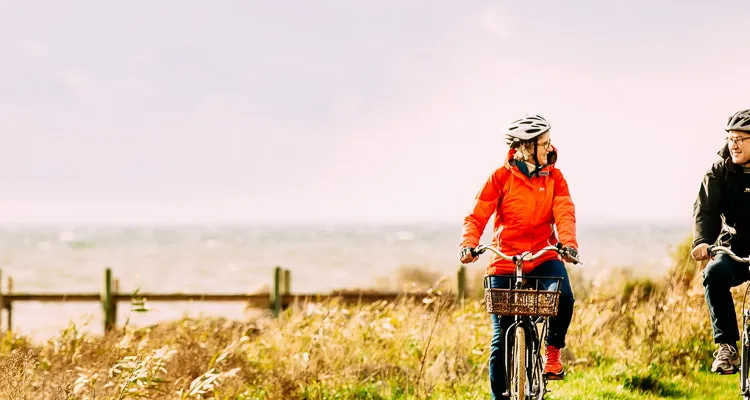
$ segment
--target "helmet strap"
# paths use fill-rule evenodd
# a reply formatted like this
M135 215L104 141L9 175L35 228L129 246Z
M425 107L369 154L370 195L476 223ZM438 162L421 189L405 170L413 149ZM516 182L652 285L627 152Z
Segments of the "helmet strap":
M536 174L537 178L539 176L540 168L540 163L538 157L538 144L537 140L534 140L534 154L535 170L532 174Z

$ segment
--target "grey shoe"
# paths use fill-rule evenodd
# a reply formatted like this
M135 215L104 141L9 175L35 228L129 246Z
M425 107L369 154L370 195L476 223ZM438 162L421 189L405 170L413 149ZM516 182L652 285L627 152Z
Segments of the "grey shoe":
M740 363L738 350L727 344L720 344L719 349L713 354L715 358L711 368L711 372L722 374L733 374L737 372Z

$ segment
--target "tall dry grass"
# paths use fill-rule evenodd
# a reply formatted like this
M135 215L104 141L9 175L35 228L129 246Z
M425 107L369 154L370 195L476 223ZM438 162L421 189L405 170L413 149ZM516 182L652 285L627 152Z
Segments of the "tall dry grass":
M122 327L106 337L90 336L73 325L46 343L36 346L23 337L6 335L0 342L0 399L114 399L137 398L160 399L212 398L221 399L300 399L485 398L487 394L487 361L491 328L481 300L481 272L472 277L472 297L462 305L452 303L453 296L439 277L429 272L403 271L403 284L412 287L429 284L443 289L431 289L423 301L405 300L352 306L333 301L320 304L300 304L285 311L279 318L264 316L242 322L211 318L189 318L145 328ZM686 256L687 241L674 250L674 268L661 280L638 279L616 270L607 279L590 282L573 273L577 302L565 355L569 371L603 365L618 365L623 384L636 390L664 390L660 383L661 376L693 373L709 364L713 347L698 269Z
M348 392L357 398L389 398L407 395L421 397L440 392L464 396L472 392L484 375L486 339L490 332L478 303L460 309L452 306L451 296L434 291L422 302L407 300L348 306L333 301L322 304L307 304L288 310L277 319L265 318L243 323L217 319L187 319L143 329L125 328L103 338L90 336L71 326L58 337L41 346L34 346L23 338L6 336L0 347L4 363L0 373L0 398L46 399L141 398L204 398L281 399L328 398L335 392Z

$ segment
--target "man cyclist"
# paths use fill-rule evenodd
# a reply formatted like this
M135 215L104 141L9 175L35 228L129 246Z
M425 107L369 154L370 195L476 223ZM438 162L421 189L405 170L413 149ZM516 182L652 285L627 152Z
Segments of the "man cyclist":
M706 248L719 240L723 245L730 246L737 256L746 257L750 254L750 110L741 110L729 117L725 127L728 135L726 145L719 151L719 158L705 174L694 204L694 233L693 248L691 254L694 259L700 261L711 258ZM747 265L744 265L721 253L709 262L703 272L703 281L705 297L713 331L714 342L718 345L710 371L722 374L732 374L737 372L739 364L739 355L737 349L739 334L733 300L730 289L750 279L750 272Z

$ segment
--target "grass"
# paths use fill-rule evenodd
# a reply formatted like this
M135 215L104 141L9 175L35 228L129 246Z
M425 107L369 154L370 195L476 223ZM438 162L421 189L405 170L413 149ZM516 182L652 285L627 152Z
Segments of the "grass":
M8 334L0 339L0 399L290 399L488 399L487 367L490 324L476 289L464 306L453 304L451 293L442 292L439 277L410 270L406 275L436 287L421 301L404 300L352 306L333 301L320 304L300 304L287 310L278 318L263 316L241 322L217 318L187 318L143 328L123 326L105 337L91 336L72 325L44 344L33 344L26 338ZM587 282L573 275L577 302L564 356L569 374L564 382L550 382L550 399L722 399L738 397L738 375L718 376L707 373L714 347L696 266L685 257L686 242L676 248L673 268L660 280L644 280L619 270L603 281Z
M587 368L576 371L567 376L564 382L551 382L549 386L551 390L550 399L590 400L599 399L625 400L634 399L694 399L719 400L739 398L738 375L720 376L703 371L685 376L681 375L657 375L650 373L642 375L609 365L596 368Z

